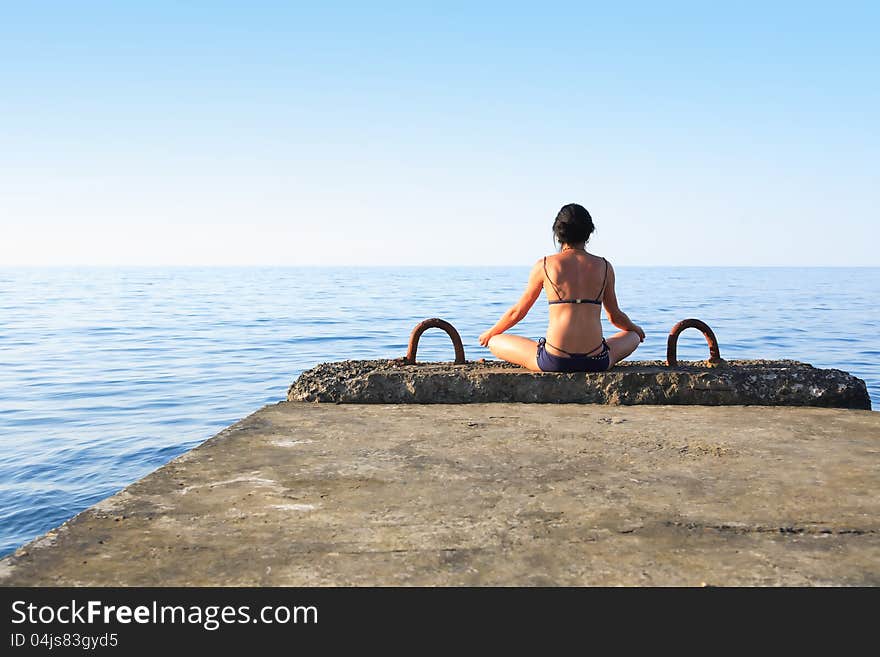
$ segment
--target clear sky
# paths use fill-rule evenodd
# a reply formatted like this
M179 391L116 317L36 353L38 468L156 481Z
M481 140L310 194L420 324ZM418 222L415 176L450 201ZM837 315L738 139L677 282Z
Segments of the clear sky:
M598 229L591 248L619 265L879 265L877 220L880 203L880 2L453 3L143 1L0 2L0 265L36 264L529 264L552 249L550 225L561 204L579 201L591 211Z

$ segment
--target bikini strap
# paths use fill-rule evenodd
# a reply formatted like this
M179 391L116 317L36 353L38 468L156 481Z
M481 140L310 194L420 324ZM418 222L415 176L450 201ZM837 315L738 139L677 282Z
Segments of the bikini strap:
M558 299L562 300L562 296L560 293L558 288L554 282L550 277L546 267L546 262L547 256L544 256L543 261L543 266L545 274L545 277L550 283L557 295Z
M561 352L571 357L579 355L580 354L574 354L565 350L555 346L548 342L547 342L545 338L541 338L544 340L543 344L545 344L556 350Z
M609 348L604 337L603 337L602 341L596 348L584 353L573 353L560 348L547 342L545 338L541 338L540 344L543 345L545 344L556 350L568 355L570 357L576 357L597 358L602 357ZM591 356L596 350L602 348L603 348L600 353Z
M599 294L596 299L597 302L601 302L607 280L608 262L603 256L603 260L605 263L605 270L603 278L603 283L601 288Z

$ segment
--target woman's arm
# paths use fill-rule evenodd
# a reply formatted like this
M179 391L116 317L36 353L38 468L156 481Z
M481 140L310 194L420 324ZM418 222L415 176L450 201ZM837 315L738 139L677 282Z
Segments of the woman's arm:
M645 338L644 332L639 326L632 322L628 316L619 308L615 290L615 276L613 267L608 262L608 277L603 297L603 301L609 321L616 327L622 330L633 331L639 335L641 343Z
M506 331L523 319L539 297L543 287L544 275L541 259L534 265L530 274L526 289L520 299L509 309L505 312L494 326L479 336L479 343L483 346L487 346L490 338Z

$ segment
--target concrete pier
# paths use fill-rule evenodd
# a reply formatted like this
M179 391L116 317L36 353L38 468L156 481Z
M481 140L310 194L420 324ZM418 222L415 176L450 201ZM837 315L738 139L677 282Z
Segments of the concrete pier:
M607 406L570 404L346 405L286 402L266 407L0 561L1 585L880 585L880 413L836 409L715 406Z

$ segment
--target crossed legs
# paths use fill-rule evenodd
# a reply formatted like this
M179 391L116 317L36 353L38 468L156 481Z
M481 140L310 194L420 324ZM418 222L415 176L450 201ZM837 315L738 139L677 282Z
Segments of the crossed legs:
M498 358L521 366L533 371L541 371L537 364L537 342L524 337L502 333L494 336L489 340L488 346L491 352Z
M640 343L640 337L635 331L621 331L606 339L609 349L610 354L609 361L609 369L619 362L627 357L634 352Z
M537 342L524 337L502 333L494 336L489 341L488 346L491 352L498 358L521 366L532 371L541 371L537 364ZM609 349L609 368L633 353L640 343L639 335L633 331L621 331L606 339Z

